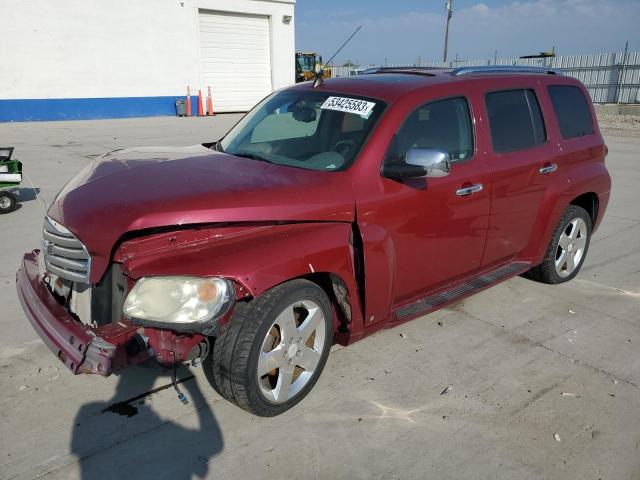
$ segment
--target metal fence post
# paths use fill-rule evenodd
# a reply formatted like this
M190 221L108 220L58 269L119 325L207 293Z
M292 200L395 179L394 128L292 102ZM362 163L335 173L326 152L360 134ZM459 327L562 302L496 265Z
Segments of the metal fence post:
M624 50L622 58L622 64L619 70L619 76L616 94L616 103L619 105L621 102L622 95L624 90L624 80L626 69L629 42L626 41Z

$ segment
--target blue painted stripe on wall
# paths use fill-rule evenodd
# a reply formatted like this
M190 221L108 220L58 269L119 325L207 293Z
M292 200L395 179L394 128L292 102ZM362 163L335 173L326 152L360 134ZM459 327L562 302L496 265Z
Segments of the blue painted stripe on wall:
M160 96L158 97L133 97L99 98L40 99L24 99L0 100L0 122L7 122L96 119L143 117L158 116L176 116L175 100L185 100L185 96ZM197 109L197 97L192 96L192 113L195 114Z

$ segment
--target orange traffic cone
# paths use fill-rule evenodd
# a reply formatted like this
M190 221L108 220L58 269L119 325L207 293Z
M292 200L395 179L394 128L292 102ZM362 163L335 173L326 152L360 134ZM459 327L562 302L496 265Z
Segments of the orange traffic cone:
M204 116L203 99L201 90L199 90L198 97L198 107L197 116Z
M190 92L190 88L188 85L187 89L186 104L186 109L185 107L186 112L186 116L189 117L192 115L191 103Z
M207 115L209 116L213 116L213 108L211 91L211 87L209 85L208 89L207 106Z

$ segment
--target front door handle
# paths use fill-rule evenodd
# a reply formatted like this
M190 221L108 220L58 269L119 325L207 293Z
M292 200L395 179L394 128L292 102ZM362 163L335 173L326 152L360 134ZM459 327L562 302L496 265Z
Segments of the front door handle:
M552 173L553 172L557 170L558 166L559 165L555 164L545 163L544 166L539 169L539 173L544 174Z
M461 196L465 196L482 191L483 189L483 185L481 184L473 184L473 185L459 189L456 191L456 195Z

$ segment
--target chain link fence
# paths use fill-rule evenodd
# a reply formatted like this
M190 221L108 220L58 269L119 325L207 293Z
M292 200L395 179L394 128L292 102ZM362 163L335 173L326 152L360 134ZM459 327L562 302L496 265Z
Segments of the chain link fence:
M585 84L590 93L594 103L609 103L632 104L640 103L640 52L632 52L624 51L616 53L600 53L585 55L562 56L543 58L524 59L516 58L461 61L455 60L447 62L423 62L411 65L390 64L386 67L404 67L413 66L443 68L454 68L470 66L503 65L516 65L539 66L557 69L569 76L575 77ZM351 67L332 66L332 74L336 77L355 75L367 68L376 67L376 66Z

